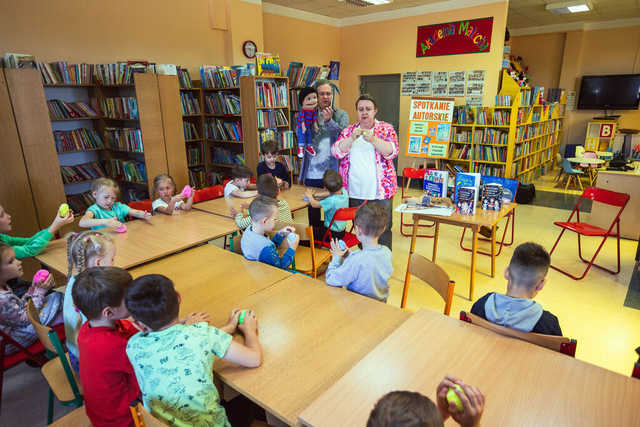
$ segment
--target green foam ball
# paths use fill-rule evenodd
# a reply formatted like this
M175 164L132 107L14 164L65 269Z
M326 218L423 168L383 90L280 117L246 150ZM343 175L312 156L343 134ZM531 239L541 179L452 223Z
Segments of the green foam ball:
M447 393L446 396L447 402L451 403L451 402L455 403L457 409L460 413L463 409L463 406L459 396L456 392L463 393L463 392L462 388L458 385L456 383L455 388L450 388Z

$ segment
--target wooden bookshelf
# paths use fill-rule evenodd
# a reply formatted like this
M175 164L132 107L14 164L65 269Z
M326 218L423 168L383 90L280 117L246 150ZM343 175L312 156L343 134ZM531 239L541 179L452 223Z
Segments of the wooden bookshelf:
M167 164L169 173L174 179L177 187L175 192L179 192L185 185L189 184L189 180L185 147L185 140L182 125L182 114L178 80L176 75L157 75L160 100L160 104L162 111L162 124L166 150Z
M187 172L190 185L197 188L203 188L211 184L210 179L211 168L209 165L209 152L206 141L204 137L204 111L203 92L200 81L192 81L193 87L189 88L180 87L180 97L184 93L191 93L196 99L199 106L200 114L182 114L182 121L185 152L187 155ZM193 148L197 148L201 152L202 162L190 165L188 151ZM185 127L190 125L194 126L199 138L186 139ZM195 174L201 169L204 173L204 179Z
M524 183L532 182L536 178L551 169L561 142L564 117L566 106L566 96L564 92L559 103L523 105L524 93L531 88L520 88L507 73L503 72L501 89L499 96L511 96L511 106L499 106L472 108L473 123L453 123L452 128L448 161L454 165L461 166L465 171L479 172L485 175L495 175L516 179ZM482 138L489 132L502 136L503 141ZM479 123L479 113L484 113L487 119L486 123ZM508 118L508 124L502 122L503 118ZM502 114L500 123L495 119ZM465 150L464 158L458 157Z

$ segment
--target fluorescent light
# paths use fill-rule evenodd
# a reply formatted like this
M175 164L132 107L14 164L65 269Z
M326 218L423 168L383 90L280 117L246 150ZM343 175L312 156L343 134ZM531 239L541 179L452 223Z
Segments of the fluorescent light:
M362 0L365 1L367 3L374 4L372 5L377 5L391 3L392 0Z
M581 5L569 6L567 7L569 11L569 12L573 13L582 12L586 12L590 10L589 6L586 4L579 4Z

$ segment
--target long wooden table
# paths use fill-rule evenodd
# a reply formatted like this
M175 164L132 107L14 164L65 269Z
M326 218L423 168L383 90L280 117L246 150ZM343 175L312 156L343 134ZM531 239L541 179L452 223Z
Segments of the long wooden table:
M469 299L473 300L474 287L475 283L475 274L478 248L478 232L481 226L489 227L492 230L490 255L491 263L491 277L495 277L496 239L497 227L497 223L508 215L512 215L517 205L514 201L513 203L504 205L500 211L495 211L476 209L475 215L463 215L455 212L450 216L444 216L420 214L413 214L413 228L409 254L409 261L415 250L415 245L417 236L418 226L420 221L431 221L435 222L435 230L433 244L432 260L435 264L436 259L440 225L441 223L471 228L473 234L472 239L469 297ZM408 264L405 278L405 282L402 299L403 305L406 301L410 279Z
M261 367L254 369L241 368L222 360L217 360L214 365L214 371L225 384L254 401L279 420L291 425L296 424L300 412L334 383L394 330L408 318L410 314L399 309L339 288L330 287L321 282L302 275L296 274L245 298L239 303L239 307L254 309L258 317L260 338L263 349L264 362ZM233 306L211 299L208 303L199 305L211 311L221 311L227 313ZM183 301L191 298L202 299L207 291L182 294Z
M239 229L232 219L226 218L195 210L189 211L178 211L179 214L171 216L159 214L153 216L150 222L143 220L138 220L127 222L127 231L119 234L112 229L101 229L106 233L112 236L116 245L115 265L127 269L171 254L216 238L230 234ZM65 239L59 239L51 242L43 252L36 257L39 262L63 275L67 275L67 249Z
M231 218L230 209L233 205L237 211L241 211L241 205L250 203L254 198L221 197L219 198L199 203L192 205L195 209ZM289 189L281 191L279 197L287 202L292 212L302 209L308 206L308 202L303 200L307 187L300 185L293 184ZM319 191L314 188L313 191Z
M447 373L479 388L486 398L481 424L487 426L578 426L625 426L640 425L640 381L586 363L562 354L515 339L504 337L476 326L424 309L416 313L301 413L300 421L307 426L364 426L376 401L389 391L398 390L418 391L435 401L436 387ZM448 425L458 425L449 420Z

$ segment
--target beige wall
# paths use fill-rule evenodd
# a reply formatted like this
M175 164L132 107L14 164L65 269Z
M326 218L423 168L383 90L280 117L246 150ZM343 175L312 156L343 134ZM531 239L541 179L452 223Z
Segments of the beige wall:
M619 74L640 73L640 26L607 29L512 37L512 53L523 57L524 63L530 67L532 84L546 86L548 82L559 81L559 86L571 90L579 91L581 76L592 74ZM595 116L602 115L603 111L589 110L578 110L568 113L565 136L563 144L584 144L587 123ZM640 110L615 112L621 115L619 127L640 129ZM554 65L551 58L563 58ZM564 37L564 44L558 43ZM541 46L536 51L536 45Z
M343 92L341 103L350 115L351 121L355 121L355 113L353 105L359 93L360 76L368 75L402 73L406 71L429 70L452 71L459 70L482 69L486 70L486 80L484 100L485 105L493 105L497 91L504 41L508 3L499 2L487 5L379 22L346 27L342 28L341 58L342 62L341 81ZM494 16L490 53L439 56L428 58L419 58L415 56L418 26L485 17ZM406 148L406 131L408 120L410 97L402 96L400 104L399 139L400 146L399 169L411 165L413 160L404 155Z

